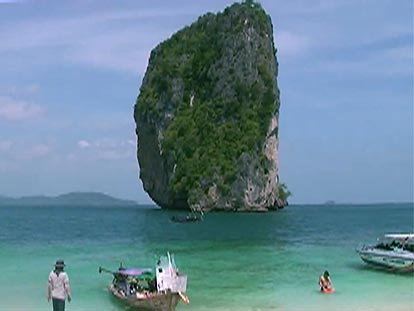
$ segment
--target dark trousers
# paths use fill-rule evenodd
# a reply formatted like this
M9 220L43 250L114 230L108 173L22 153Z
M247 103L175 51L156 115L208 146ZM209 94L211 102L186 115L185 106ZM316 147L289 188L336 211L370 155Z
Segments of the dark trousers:
M54 298L52 298L53 307L53 311L65 311L65 300Z

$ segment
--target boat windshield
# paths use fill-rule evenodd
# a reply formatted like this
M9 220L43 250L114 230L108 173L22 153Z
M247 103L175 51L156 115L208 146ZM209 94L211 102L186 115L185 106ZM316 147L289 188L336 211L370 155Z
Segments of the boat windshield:
M386 234L384 237L386 238L400 240L405 240L405 239L414 241L414 234Z
M412 252L414 252L414 234L386 234L375 246L375 248L387 250L393 250L397 249L404 250Z

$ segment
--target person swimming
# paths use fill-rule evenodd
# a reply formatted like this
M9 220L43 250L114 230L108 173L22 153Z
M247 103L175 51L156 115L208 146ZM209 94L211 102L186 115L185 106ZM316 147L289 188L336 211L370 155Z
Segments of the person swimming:
M332 282L330 278L329 272L326 269L323 274L323 275L320 276L319 282L320 290L324 292L328 291L332 291L333 289Z

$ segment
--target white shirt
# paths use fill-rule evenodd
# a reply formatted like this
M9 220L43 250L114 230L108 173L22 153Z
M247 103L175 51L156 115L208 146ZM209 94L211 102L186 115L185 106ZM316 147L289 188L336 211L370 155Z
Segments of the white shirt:
M69 286L69 280L68 276L65 271L64 273L63 271L58 274L60 275L57 275L53 270L49 275L48 283L51 289L51 292L52 298L56 298L64 300L65 298L65 287Z

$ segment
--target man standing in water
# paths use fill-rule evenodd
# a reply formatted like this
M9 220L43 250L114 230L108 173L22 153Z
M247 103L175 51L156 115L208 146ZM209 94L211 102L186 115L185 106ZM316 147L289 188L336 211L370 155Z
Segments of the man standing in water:
M69 279L67 274L64 270L65 265L63 260L57 260L55 265L55 269L50 272L48 281L47 292L47 300L49 303L52 298L53 307L53 311L65 311L65 294L69 302L71 301L71 296L69 283Z

